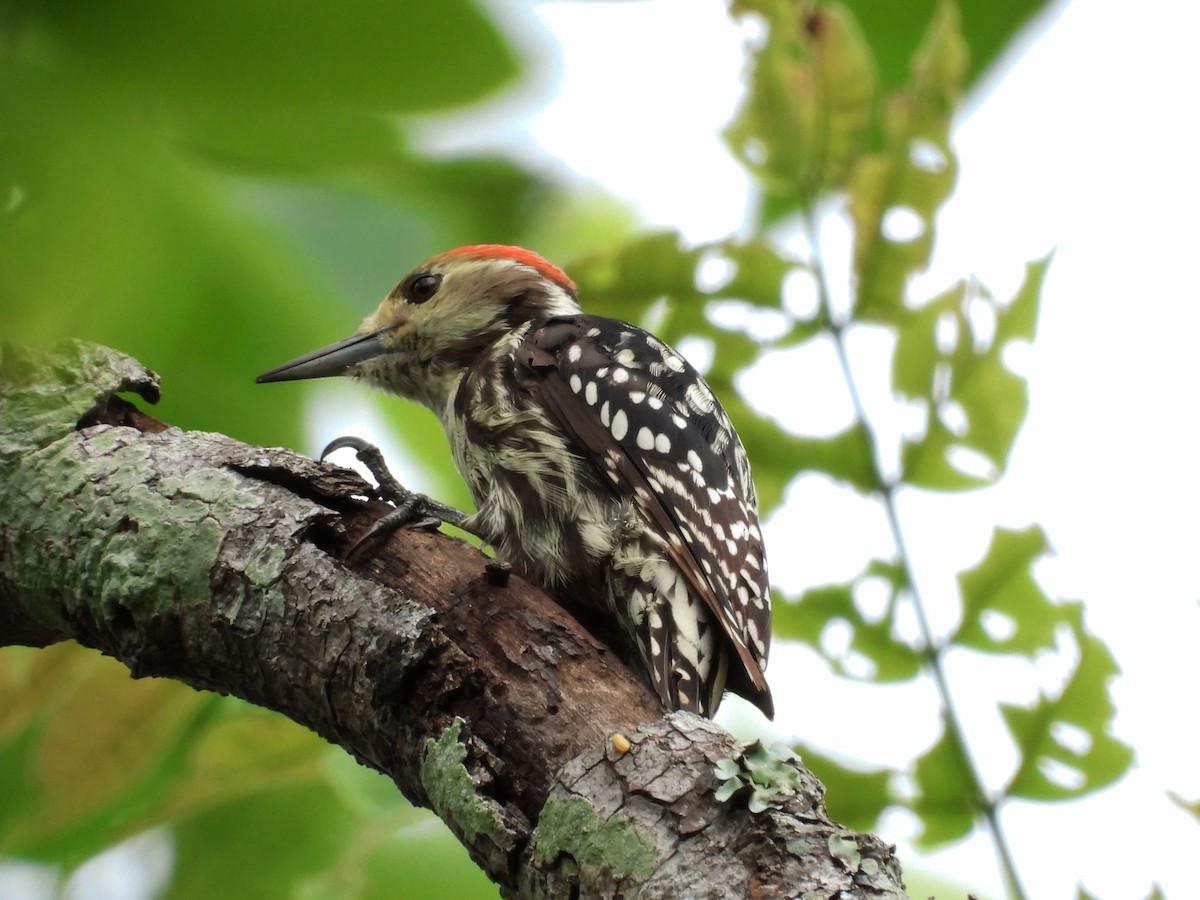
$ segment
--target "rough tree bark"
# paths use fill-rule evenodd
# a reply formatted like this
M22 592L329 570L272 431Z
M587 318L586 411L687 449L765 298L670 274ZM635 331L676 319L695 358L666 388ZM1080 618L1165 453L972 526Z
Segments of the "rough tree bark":
M507 897L900 897L904 890L893 848L828 820L819 783L797 764L800 788L767 811L752 815L743 798L716 801L714 764L741 752L733 737L712 723L684 713L665 716L649 690L544 594L515 577L502 585L478 550L446 535L402 530L383 549L348 564L345 549L382 511L358 476L284 450L247 446L223 436L168 428L117 395L129 391L152 403L158 396L157 377L128 356L73 341L52 354L7 348L0 364L0 645L44 646L69 638L118 658L137 676L161 676L237 696L288 715L390 777L412 802L436 810Z

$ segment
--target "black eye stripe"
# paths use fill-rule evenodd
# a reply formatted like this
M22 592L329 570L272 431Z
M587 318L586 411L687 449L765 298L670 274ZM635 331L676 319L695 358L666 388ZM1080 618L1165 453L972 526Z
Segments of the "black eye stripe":
M418 304L426 302L436 294L442 281L442 276L438 274L426 273L418 273L409 278L402 286L402 295L409 303Z

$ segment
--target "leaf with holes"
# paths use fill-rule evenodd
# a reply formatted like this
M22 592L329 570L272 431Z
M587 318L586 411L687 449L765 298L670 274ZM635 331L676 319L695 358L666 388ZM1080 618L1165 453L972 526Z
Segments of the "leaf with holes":
M909 680L919 674L925 656L898 636L896 622L900 592L905 584L902 572L894 563L875 560L855 579L847 584L823 586L806 591L797 602L782 601L773 605L773 632L781 637L798 639L815 649L839 676L863 681L894 682ZM881 581L888 589L880 616L866 614L855 601L856 592L872 581ZM843 647L830 647L830 628L847 628L850 634Z
M830 5L812 6L781 0L741 0L733 5L734 16L756 13L766 21L768 29L765 45L756 53L747 96L735 120L726 131L726 141L734 154L765 188L764 218L771 222L799 209L809 209L820 194L843 185L852 165L860 153L872 123L875 98L875 69L872 55L851 15L842 7Z
M1108 648L1084 627L1082 604L1066 604L1067 621L1079 651L1079 662L1057 696L1044 695L1030 707L1003 704L1000 709L1020 753L1020 764L1006 790L1007 795L1040 800L1074 799L1104 787L1121 777L1133 762L1133 749L1110 733L1115 710L1109 691L1109 681L1120 672Z
M974 784L969 763L954 733L947 725L946 716L942 714L942 735L931 748L916 760L913 771L916 795L907 805L920 819L924 830L916 840L918 846L927 849L962 838L972 830L977 810Z
M882 488L874 461L872 436L861 422L856 422L841 432L826 438L794 438L794 465L798 463L798 471L817 471L822 472L839 481L847 483L865 494L874 493Z
M672 230L649 234L630 242L616 252L608 252L574 261L570 268L590 313L641 323L653 303L667 296L677 299L703 298L695 283L695 273L701 254L700 250L684 250L680 235Z
M963 281L916 310L906 311L899 320L899 333L893 361L893 384L899 394L926 406L926 431L922 437L905 441L902 458L906 481L918 486L942 490L957 490L990 484L1002 473L1028 406L1027 381L1004 365L1004 352L1014 340L1032 340L1042 285L1050 257L1028 264L1023 284L1010 302L1002 303L981 286Z
M961 573L958 579L963 608L961 625L948 642L991 653L1012 653L1032 658L1039 651L1054 650L1056 629L1069 615L1069 607L1054 604L1032 577L1031 566L1049 551L1048 540L1040 527L1032 526L1022 531L996 529L986 556L977 566Z
M740 298L755 306L772 309L781 309L784 279L796 268L808 268L801 263L783 258L767 241L760 239L742 243L728 242L716 245L713 249L718 252L733 265L733 275L727 284L717 291L717 295Z
M958 14L952 4L940 4L923 42L913 59L909 85L888 98L883 115L884 149L861 158L849 179L849 212L855 228L854 271L857 283L855 315L862 320L894 322L903 310L902 300L909 276L926 268L933 243L935 212L952 192L958 165L949 144L949 132L967 63L967 48L959 32Z

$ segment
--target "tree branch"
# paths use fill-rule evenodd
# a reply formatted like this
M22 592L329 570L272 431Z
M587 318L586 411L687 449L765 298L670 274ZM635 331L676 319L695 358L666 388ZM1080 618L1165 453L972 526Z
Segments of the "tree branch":
M751 814L742 800L716 801L713 764L741 752L731 735L705 719L662 712L650 690L546 595L515 577L500 585L482 553L444 534L402 530L380 551L346 563L345 550L387 507L363 500L371 489L356 475L282 450L247 446L220 435L169 429L116 395L127 391L156 402L158 378L135 361L106 349L73 341L51 355L6 349L0 369L0 644L43 646L69 638L122 660L136 677L154 675L237 696L292 717L390 777L413 803L436 810L507 897L580 896L903 896L900 868L888 845L834 824L825 815L820 784L798 765L801 787L765 813Z

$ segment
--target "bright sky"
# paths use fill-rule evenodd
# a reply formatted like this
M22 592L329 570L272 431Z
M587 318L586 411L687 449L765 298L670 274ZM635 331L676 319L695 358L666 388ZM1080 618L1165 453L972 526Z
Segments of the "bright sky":
M1032 407L1003 486L965 496L909 498L901 512L935 620L946 624L954 573L979 560L994 525L1044 524L1058 553L1037 571L1051 595L1087 600L1089 625L1111 646L1126 674L1116 683L1119 734L1137 748L1140 767L1117 787L1078 803L1010 806L1004 819L1027 890L1035 897L1073 897L1077 880L1100 897L1142 897L1156 880L1173 898L1194 894L1192 864L1200 826L1167 802L1166 790L1200 798L1194 687L1200 674L1194 651L1200 630L1197 428L1194 406L1197 385L1196 211L1200 209L1195 114L1197 12L1187 5L1156 0L1132 6L1109 0L1077 0L1041 35L964 121L955 136L963 170L959 190L941 218L936 265L919 289L929 294L963 274L977 274L1002 297L1014 289L1024 263L1056 247L1035 348L1016 357L1031 381ZM719 3L656 0L638 3L543 3L535 11L558 42L562 82L552 100L505 143L536 142L563 167L637 204L647 222L681 228L692 241L721 237L739 229L748 185L717 137L738 101L742 37ZM780 655L771 668L783 719L808 741L879 760L880 717L895 709L889 752L895 761L918 753L934 739L936 703L927 684L905 689L856 688L838 682L812 659ZM771 523L768 540L799 550L773 554L776 581L788 588L855 575L866 551L886 553L890 546L878 511L815 479L797 487L794 507ZM1001 781L1014 760L994 705L997 700L1029 702L1039 681L985 661L951 658L950 673L960 707L969 711L968 731L986 774ZM989 843L980 837L936 855L928 864L997 897L1001 887ZM845 418L845 406L818 386L794 411L798 425L811 432L835 430ZM870 404L887 403L876 357L886 344L866 336L854 348ZM807 384L832 378L828 349L817 346L786 362ZM902 841L910 825L900 815L887 821L888 839Z

